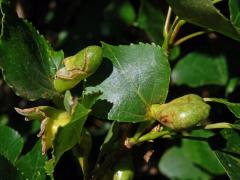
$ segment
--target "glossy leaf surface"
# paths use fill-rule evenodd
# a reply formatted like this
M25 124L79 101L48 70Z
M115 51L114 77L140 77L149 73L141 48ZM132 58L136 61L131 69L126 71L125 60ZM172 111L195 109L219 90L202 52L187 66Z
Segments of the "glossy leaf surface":
M3 71L4 78L8 85L13 88L16 93L17 94L30 100L33 100L41 98L47 98L51 99L59 94L54 90L52 83L56 70L61 66L61 62L63 58L63 52L54 52L47 42L31 24L23 20L18 18L13 9L9 7L8 3L4 2L0 2L1 10L2 26L0 40L0 66Z
M146 120L145 116L148 106L155 103L161 103L165 102L168 93L168 89L170 72L168 61L163 49L159 46L147 44L138 44L114 46L103 43L103 56L111 61L113 65L113 70L110 76L99 85L95 87L91 87L87 89L87 92L100 92L104 93L100 97L101 100L106 100L113 105L108 115L108 119L126 122L138 122Z

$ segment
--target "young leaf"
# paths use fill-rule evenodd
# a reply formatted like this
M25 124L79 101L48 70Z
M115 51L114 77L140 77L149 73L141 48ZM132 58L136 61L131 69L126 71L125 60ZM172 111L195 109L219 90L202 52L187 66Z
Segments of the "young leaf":
M224 85L227 83L228 77L228 70L226 60L224 56L211 57L206 55L194 52L186 56L179 61L174 68L172 72L172 81L178 85L182 85L183 84L187 85L191 87L198 87L206 85Z
M170 149L161 157L159 164L159 168L162 173L166 176L172 179L190 179L194 180L201 179L210 179L210 176L200 169L195 166L191 159L187 158L182 149L177 147L174 147Z
M63 127L61 127L59 128L54 140L53 145L53 154L56 162L58 162L59 158L61 157L63 153L70 149L76 144L78 143L81 135L82 128L85 122L90 111L80 104L79 103L76 107L69 123Z
M145 31L151 41L156 43L158 44L162 44L163 40L162 30L163 30L164 25L165 21L165 17L161 11L162 10L158 9L151 4L150 1L146 0L142 0L138 16L137 22L137 26Z
M53 158L46 163L45 168L48 175L52 175L55 166L58 161L63 154L65 152L71 149L75 145L79 143L82 132L83 127L91 110L90 111L91 106L95 103L97 98L99 97L99 93L95 93L97 94L86 95L80 101L75 107L75 108L72 115L71 116L70 122L63 127L59 127L57 133L53 142Z
M159 46L147 44L113 46L105 43L103 43L103 55L111 61L113 65L113 70L112 74L99 85L95 87L91 87L87 88L87 92L97 92L101 91L103 93L100 97L100 99L108 101L113 104L112 108L108 114L108 118L111 120L115 120L125 122L138 122L146 120L145 114L150 104L161 103L165 102L167 96L170 76L170 69L168 61L163 49Z
M23 156L17 161L16 166L21 172L23 172L24 177L30 180L44 180L46 176L44 168L45 163L46 159L46 156L43 156L41 152L41 144L39 140L30 152Z
M6 158L13 164L15 163L22 150L23 146L23 140L21 136L14 130L8 127L4 126L0 126L0 143L1 141L0 150L0 155L4 156Z
M4 78L9 86L13 88L17 95L24 97L30 100L33 100L41 98L52 98L59 95L54 89L52 83L54 76L56 71L59 67L63 58L63 52L54 52L47 42L30 23L18 18L16 14L14 13L15 9L11 9L8 3L0 1L1 14L2 26L0 38L0 67L3 71Z
M224 35L236 40L240 41L240 30L228 19L222 14L220 12L217 8L214 7L212 0L181 0L168 0L169 5L171 6L173 10L176 14L178 16L182 19L186 20L186 21L205 28L211 29Z

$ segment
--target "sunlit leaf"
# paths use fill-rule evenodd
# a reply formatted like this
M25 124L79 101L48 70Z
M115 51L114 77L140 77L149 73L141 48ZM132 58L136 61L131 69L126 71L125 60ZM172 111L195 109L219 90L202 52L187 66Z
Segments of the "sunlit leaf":
M111 61L113 65L113 71L110 76L101 83L101 84L94 87L87 88L87 92L103 92L99 99L106 100L114 105L112 107L107 117L111 120L115 120L125 122L138 122L146 120L145 114L150 104L165 102L168 92L170 70L168 61L163 49L159 46L147 44L138 44L115 46L103 43L103 55Z

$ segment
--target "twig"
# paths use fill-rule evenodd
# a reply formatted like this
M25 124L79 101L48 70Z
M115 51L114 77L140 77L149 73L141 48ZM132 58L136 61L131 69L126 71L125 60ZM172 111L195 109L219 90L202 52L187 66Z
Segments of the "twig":
M163 34L164 38L167 38L169 32L170 26L171 13L172 11L171 7L169 6L167 14L165 23L164 28Z
M177 46L188 40L203 34L207 33L207 31L201 31L193 33L181 38L174 43L173 46Z

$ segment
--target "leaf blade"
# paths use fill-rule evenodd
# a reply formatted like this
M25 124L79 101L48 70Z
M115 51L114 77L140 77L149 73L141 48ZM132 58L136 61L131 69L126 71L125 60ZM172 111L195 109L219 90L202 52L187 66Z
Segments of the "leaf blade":
M6 126L0 126L0 140L1 144L0 149L0 155L2 155L6 158L12 163L14 164L16 161L22 150L23 146L23 140L21 136L14 130Z
M113 63L113 70L112 74L99 85L95 87L88 87L86 92L96 92L100 91L103 93L100 97L101 100L106 100L114 105L108 114L108 118L111 120L115 120L125 122L135 122L146 121L145 116L148 106L155 103L161 103L165 102L168 92L168 88L170 76L170 69L168 61L164 51L160 46L152 45L148 44L130 45L113 46L105 43L103 43L103 55Z
M59 67L63 58L63 52L54 52L46 41L32 25L26 21L19 19L10 6L2 2L0 4L2 19L2 26L0 44L0 66L3 71L4 78L7 83L13 88L17 95L24 97L30 100L33 100L41 98L52 98L59 95L53 87L52 82L54 75L56 71Z
M206 85L226 85L228 78L228 71L227 64L226 60L224 56L219 56L213 57L202 54L195 52L194 52L184 57L177 63L172 71L172 81L178 85L187 85L191 87L198 87ZM211 74L211 76L208 75Z
M30 180L44 180L46 176L44 168L45 163L46 159L41 153L41 143L39 142L37 142L31 151L27 153L27 154L23 156L17 161L16 166L20 171L24 173L24 177Z
M202 171L198 168L185 156L183 151L180 149L182 148L174 147L170 149L162 156L159 164L159 168L161 172L165 175L170 178L185 179L210 179L209 175Z

